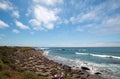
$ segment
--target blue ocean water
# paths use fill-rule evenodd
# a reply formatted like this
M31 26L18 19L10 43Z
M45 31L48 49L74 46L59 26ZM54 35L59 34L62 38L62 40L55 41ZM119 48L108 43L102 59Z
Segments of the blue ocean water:
M51 47L49 48L38 48L36 49L40 49L44 50L44 54L43 55L52 60L56 61L56 62L68 65L72 67L75 67L80 68L82 66L86 66L90 68L92 70L89 72L94 73L97 71L104 73L104 76L106 76L110 78L111 76L111 79L120 79L120 47Z

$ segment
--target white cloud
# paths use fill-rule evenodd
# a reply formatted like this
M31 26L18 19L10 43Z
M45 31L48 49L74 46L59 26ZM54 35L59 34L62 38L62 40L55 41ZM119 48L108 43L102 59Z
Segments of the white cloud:
M76 21L75 17L71 16L73 17L70 17L70 20L73 24L77 22Z
M32 16L32 17L29 21L29 22L32 26L34 30L46 30L44 31L49 30L50 30L54 29L59 22L60 21L60 17L58 15L61 11L60 7L59 7L63 2L63 0L32 0L32 3L29 9L28 8L28 13L26 13L26 16Z
M44 30L42 26L41 27L41 23L37 20L35 19L31 19L29 22L33 27L34 30Z
M6 10L8 7L9 6L0 2L0 8L4 10Z
M73 24L78 23L83 23L83 22L92 20L93 21L97 21L99 17L100 16L96 16L99 15L95 12L97 11L89 11L85 13L81 13L76 16L72 16L70 19L70 20Z
M33 7L33 10L34 18L29 21L35 30L39 30L43 29L41 30L46 29L53 29L54 27L54 23L59 19L58 15L57 17L58 9L54 9L52 10L42 6L38 5L37 5Z
M58 18L56 15L54 9L53 11L41 6L36 6L35 8L34 6L34 11L35 17L37 20L46 24L48 24L48 23L56 21Z
M101 3L96 5L92 5L92 4L94 1L90 3L88 2L90 1L85 0L87 1L81 1L77 3L76 4L77 7L75 7L79 13L75 14L72 17L71 15L70 21L73 25L78 24L83 27L85 28L84 31L96 34L100 34L104 35L109 34L119 34L120 32L120 14L117 12L116 12L120 7L119 3L120 1L114 1L114 0L102 2ZM80 13L79 11L80 9Z
M76 30L76 31L83 32L85 30L79 26L78 26Z
M16 29L13 29L12 31L17 34L21 32L20 31Z
M30 29L30 28L19 21L15 21L16 26L17 26L22 29L25 30Z
M103 21L103 24L112 25L120 25L120 16L118 14L117 16L108 18Z
M68 24L69 22L69 20L65 19L64 20L64 24Z
M20 11L13 11L13 15L14 17L19 18L20 17L19 12Z
M0 0L0 9L7 11L12 11L9 13L13 13L10 15L12 15L16 18L19 18L20 14L19 16L19 11L15 9L17 8L8 0Z
M89 12L83 15L80 15L78 19L79 22L82 22L88 20L94 20L96 17L96 13L92 12Z
M12 5L9 1L1 0L0 1L0 9L5 10L12 10L13 9Z
M0 20L0 28L5 28L10 26L6 23L4 21Z
M107 35L110 34L119 34L120 32L120 16L118 15L114 17L109 17L105 19L102 20L100 24L95 23L93 24L89 24L86 26L91 26L90 29L91 29L90 32L95 33Z
M33 0L34 3L42 3L46 5L54 6L55 5L58 3L63 3L63 0Z

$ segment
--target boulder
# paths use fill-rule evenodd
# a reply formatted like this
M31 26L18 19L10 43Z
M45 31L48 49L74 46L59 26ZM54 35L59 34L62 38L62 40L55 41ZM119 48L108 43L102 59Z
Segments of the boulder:
M84 70L91 70L87 67L82 66L81 69Z
M99 72L94 73L97 75L98 75L102 74Z

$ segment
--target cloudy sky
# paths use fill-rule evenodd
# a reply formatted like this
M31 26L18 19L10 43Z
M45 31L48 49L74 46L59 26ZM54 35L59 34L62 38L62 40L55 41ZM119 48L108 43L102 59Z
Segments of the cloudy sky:
M85 46L89 47L94 46L120 46L120 0L0 0L0 45L19 46L59 46L78 47Z

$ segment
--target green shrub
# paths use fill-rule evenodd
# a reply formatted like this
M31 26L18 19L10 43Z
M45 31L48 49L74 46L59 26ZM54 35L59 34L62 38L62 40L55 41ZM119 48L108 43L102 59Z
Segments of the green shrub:
M34 73L30 72L25 72L24 74L23 72L24 79L49 79L47 77L39 76Z
M72 79L74 78L68 77L64 78L67 79Z
M2 70L4 64L3 63L1 59L0 60L0 70Z
M11 77L12 74L10 70L4 70L2 73L4 76Z
M11 62L10 58L3 56L2 59L3 63L10 64Z
M39 76L39 79L49 79L47 77Z
M17 70L17 65L16 65L12 63L9 65L12 70Z
M2 73L0 71L0 79L2 79Z
M35 74L31 72L26 72L23 74L24 78L25 79L39 79L39 77Z

